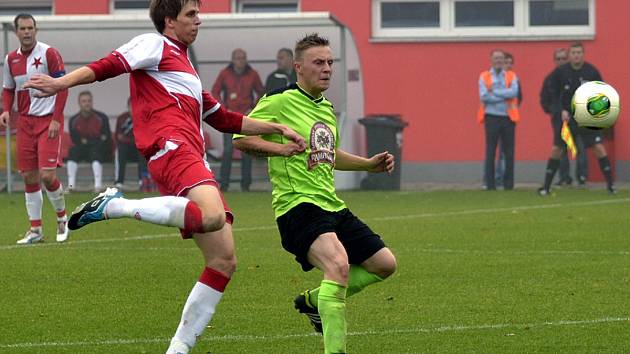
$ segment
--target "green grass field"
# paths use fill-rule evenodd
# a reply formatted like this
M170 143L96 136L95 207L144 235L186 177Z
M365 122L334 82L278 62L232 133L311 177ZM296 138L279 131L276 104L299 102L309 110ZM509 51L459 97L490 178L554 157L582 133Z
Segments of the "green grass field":
M439 352L494 353L630 353L630 190L611 197L601 190L562 190L548 198L538 197L531 189L508 192L458 191L402 192L341 192L351 209L383 237L398 258L399 269L395 276L348 299L348 353L434 353ZM32 246L16 246L15 241L27 226L22 193L0 196L0 324L0 353L163 353L178 323L184 301L202 269L202 259L193 242L180 240L176 230L128 220L114 220L91 225L73 234L66 244L54 243L54 214L46 200L44 226L49 242ZM303 273L290 255L281 249L268 193L227 193L227 199L236 212L235 235L239 265L214 318L193 353L231 354L236 353L323 353L322 337L314 335L306 319L292 308L292 299L299 291L320 283L321 272ZM70 194L67 200L70 209L91 196L87 194Z

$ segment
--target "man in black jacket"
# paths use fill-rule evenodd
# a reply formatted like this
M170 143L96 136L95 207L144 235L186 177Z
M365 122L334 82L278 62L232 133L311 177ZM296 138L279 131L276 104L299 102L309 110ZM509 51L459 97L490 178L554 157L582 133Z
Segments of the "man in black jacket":
M591 64L584 61L584 48L580 42L574 42L569 49L569 62L560 66L551 74L550 87L552 94L559 98L560 104L560 114L562 121L568 121L578 150L578 158L586 159L584 149L592 147L599 163L600 168L606 180L607 189L610 194L615 194L616 190L612 180L612 169L603 142L601 131L579 127L569 112L573 95L579 86L585 82L592 81L603 81L599 71ZM556 144L556 138L547 165L544 184L538 191L540 195L549 195L551 182L559 165L562 148ZM584 163L584 170L578 169L578 183L582 184L586 183L587 171Z

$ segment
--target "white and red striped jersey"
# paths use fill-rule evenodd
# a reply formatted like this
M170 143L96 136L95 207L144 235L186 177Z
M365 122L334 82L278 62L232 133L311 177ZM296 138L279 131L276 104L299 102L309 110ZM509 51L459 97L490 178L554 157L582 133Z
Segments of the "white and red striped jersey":
M34 74L45 74L54 77L59 77L65 75L63 59L57 50L45 43L37 42L33 49L27 53L20 49L10 52L5 58L3 81L3 105L5 110L10 109L13 103L15 93L17 93L17 110L21 115L30 116L47 116L54 113L53 119L63 123L63 111L67 97L67 89L51 97L39 98L34 96L36 89L22 89L22 85Z
M201 81L188 56L186 45L169 37L155 33L146 33L138 36L114 51L109 56L88 65L94 72L98 82L127 72L131 73L130 80L131 105L134 135L137 147L147 159L164 147L167 140L186 142L203 157L205 151L201 124L202 119L219 131L237 133L241 131L242 115L225 110L208 92L202 89Z

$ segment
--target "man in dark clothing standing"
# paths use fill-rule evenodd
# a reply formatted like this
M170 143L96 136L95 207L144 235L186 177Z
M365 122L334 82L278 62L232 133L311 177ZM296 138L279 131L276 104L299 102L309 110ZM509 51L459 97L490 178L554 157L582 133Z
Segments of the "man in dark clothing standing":
M277 54L277 70L269 74L266 80L265 89L267 93L277 89L284 88L297 81L297 77L293 67L293 51L288 48L281 48Z
M570 165L565 144L560 137L560 132L562 125L562 120L560 114L561 110L559 96L553 94L551 87L552 71L544 79L540 94L540 103L545 113L550 115L553 134L553 145L559 146L563 148L560 159L559 170L559 179L556 185L572 185L572 180L569 171ZM554 55L553 59L556 66L557 67L566 63L568 59L567 49L563 48L559 48L554 51ZM576 180L578 175L578 167L576 167Z
M263 96L265 92L258 72L251 67L247 61L247 53L241 48L233 50L231 57L231 63L220 72L212 88L212 95L224 105L227 109L244 114L248 114L255 105L259 98ZM232 140L232 134L224 134L223 139L224 150L220 170L220 187L223 192L228 190L230 182L233 149ZM248 191L251 183L251 157L246 154L241 154L241 170L242 174L241 183L241 191Z
M94 178L94 191L99 192L103 189L102 180L102 163L111 157L112 147L111 133L108 117L103 113L93 109L93 99L90 91L84 91L79 94L78 99L80 111L70 118L68 126L73 145L70 149L67 160L68 186L69 190L73 190L76 186L76 178L78 167L78 162L82 161L91 162Z
M563 121L569 121L571 127L575 127L572 131L578 149L578 155L585 159L584 149L580 154L580 144L583 144L584 148L592 148L598 160L600 168L606 180L607 189L610 194L615 194L616 190L613 183L611 165L604 146L601 131L578 127L570 113L571 100L578 87L585 82L592 81L603 81L599 71L591 64L584 61L584 47L579 41L571 45L569 49L569 62L558 67L552 74L550 89L554 95L558 95L560 102L560 116ZM562 149L554 143L550 159L548 161L545 176L544 184L537 192L544 197L550 193L550 185L554 175L559 166ZM585 170L579 172L578 183L585 183L587 175Z

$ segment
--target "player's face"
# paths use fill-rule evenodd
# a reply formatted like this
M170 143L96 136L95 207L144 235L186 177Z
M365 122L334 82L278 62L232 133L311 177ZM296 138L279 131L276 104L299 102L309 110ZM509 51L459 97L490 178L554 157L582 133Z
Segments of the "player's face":
M316 98L322 92L329 88L332 74L333 57L331 48L327 46L318 46L309 48L303 52L301 60L297 62L296 69L299 79L300 85L312 95Z
M199 7L197 2L193 1L188 1L178 15L176 20L171 23L174 25L173 29L178 40L187 45L192 44L195 40L198 33L198 30L201 23L199 16Z
M36 36L37 30L33 20L29 18L24 19L18 19L17 23L16 34L23 50L29 50L35 45L36 41Z
M583 63L584 59L584 51L582 47L571 47L569 51L569 61L572 65L577 66L581 65Z

